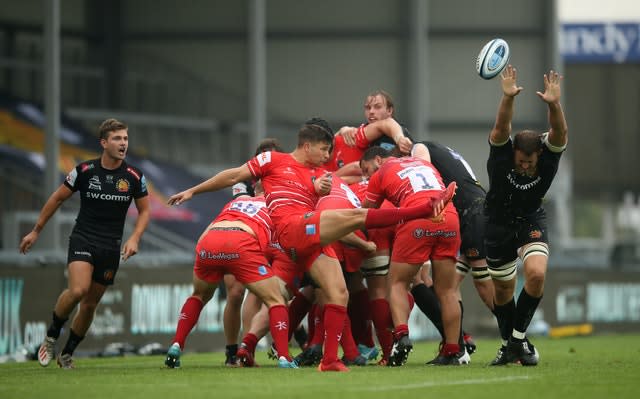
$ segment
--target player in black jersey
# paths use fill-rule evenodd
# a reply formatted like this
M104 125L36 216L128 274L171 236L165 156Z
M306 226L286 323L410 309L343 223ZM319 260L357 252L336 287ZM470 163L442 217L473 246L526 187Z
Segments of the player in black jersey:
M539 358L537 350L526 338L526 331L542 297L549 253L546 216L542 204L543 198L548 190L558 169L560 158L567 144L567 125L560 102L562 76L552 70L544 76L544 92L535 92L548 106L549 132L543 134L527 130L517 133L512 140L510 136L514 99L523 89L517 85L517 71L509 64L501 74L502 97L498 108L495 124L489 136L490 152L487 164L490 186L486 199L485 212L488 218L485 239L488 267L495 285L495 298L494 309L503 342L492 365L501 365L517 361L524 365L537 365ZM514 298L516 275L516 262L519 257L523 265L524 286L518 297L517 304Z
M55 355L55 344L60 335L62 327L77 305L80 304L71 326L68 341L56 361L61 368L74 368L72 354L87 332L92 322L96 308L108 286L112 285L119 266L120 258L124 261L138 252L139 241L148 223L150 213L145 178L141 171L124 161L128 146L128 134L126 125L114 119L107 119L99 127L100 141L103 151L100 158L83 162L75 167L67 176L65 181L47 200L32 231L23 238L20 245L20 252L25 253L32 247L45 225L64 201L71 197L74 192L79 191L81 198L80 210L69 240L68 257L68 288L61 293L55 305L52 323L38 352L38 358L41 366L47 366ZM133 199L139 214L133 232L125 244L121 243L126 214Z
M378 121L394 117L395 106L392 98L390 94L383 90L376 90L366 96L364 104L364 111L366 122L362 125L367 125ZM382 135L371 143L370 146L379 146L388 151L393 150L396 146L396 141L391 137L387 135ZM344 135L345 143L350 146L356 146L355 134L356 132L355 128L348 126L343 126L335 135ZM406 127L402 126L403 135L412 141L414 141Z
M458 285L462 282L466 275L471 271L476 289L480 297L488 308L492 311L494 290L485 259L484 238L486 219L483 213L486 192L481 186L467 161L458 153L452 149L441 144L431 141L422 141L423 147L415 146L413 155L426 159L433 164L440 173L445 184L455 181L458 186L453 202L459 215L462 242L456 268L458 276ZM431 320L444 338L444 332L439 303L431 285L426 284L430 279L425 275L429 268L423 268L423 273L422 281L416 281L411 291L414 296L416 303L427 317ZM469 354L476 352L475 344L469 334L463 333L462 340ZM464 308L461 300L460 307Z

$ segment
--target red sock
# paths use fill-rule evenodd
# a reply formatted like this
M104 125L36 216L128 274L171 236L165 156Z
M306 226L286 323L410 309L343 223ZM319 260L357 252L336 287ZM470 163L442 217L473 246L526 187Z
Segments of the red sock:
M257 336L255 334L251 333L247 333L242 340L242 343L246 346L248 351L253 354L254 352L255 354L255 349L259 340Z
M396 224L402 221L411 220L418 218L428 218L433 216L433 207L430 200L422 204L417 206L402 208L387 208L381 209L369 208L365 220L365 225L366 229L380 227L384 227Z
M374 326L378 340L383 352L383 358L388 360L393 344L393 337L391 331L392 325L392 321L389 304L386 299L382 298L371 301L371 313Z
M182 350L184 348L186 339L190 332L196 324L199 318L200 313L204 306L204 304L198 297L191 296L184 303L180 313L175 335L173 342L177 342Z
M366 288L350 295L350 302L348 308L348 314L351 321L351 326L353 337L357 344L362 344L368 347L373 347L374 345L373 338L371 332L369 320L371 320L370 304L368 291Z
M297 294L293 299L288 306L289 320L290 324L289 333L289 340L290 340L298 326L304 317L309 311L312 305L312 304L303 294Z
M324 315L325 307L320 305L316 305L314 320L314 328L313 337L310 342L310 345L322 345L324 342L325 329L324 326Z
M353 337L351 326L351 322L347 314L345 318L344 328L340 339L340 343L342 347L345 359L354 360L359 354L359 352Z
M408 324L400 324L394 328L394 332L393 335L395 340L398 340L404 336L409 334Z
M289 360L291 360L288 349L288 342L289 320L287 308L285 305L275 305L269 308L269 320L270 330L278 356L284 356Z
M461 350L460 346L459 344L455 344L445 343L442 348L441 353L444 356L449 356L454 355L460 352Z
M322 363L329 364L336 362L338 359L338 348L340 336L345 328L346 307L334 304L324 305L324 317L325 339Z

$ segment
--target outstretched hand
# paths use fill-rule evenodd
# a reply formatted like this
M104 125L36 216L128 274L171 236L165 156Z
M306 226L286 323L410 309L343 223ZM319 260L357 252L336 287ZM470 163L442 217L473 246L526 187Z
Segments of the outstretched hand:
M509 64L501 73L502 82L501 83L504 96L514 97L520 93L523 89L523 87L517 86L517 72L516 68Z
M170 199L166 202L170 205L178 205L191 199L193 195L189 190L185 190L185 191L175 194L169 198Z
M24 237L21 241L19 249L20 253L25 254L26 254L37 239L39 235L37 231L32 231Z
M556 103L560 102L561 92L561 88L560 84L563 78L557 71L550 70L549 74L544 74L544 92L537 91L536 94L544 101L549 104Z

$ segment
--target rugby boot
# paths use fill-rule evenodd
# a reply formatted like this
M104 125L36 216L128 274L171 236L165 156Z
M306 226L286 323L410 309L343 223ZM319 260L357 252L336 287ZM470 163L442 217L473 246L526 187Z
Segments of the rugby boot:
M55 345L56 339L46 336L38 350L38 358L40 365L44 367L48 366L51 361L55 356Z

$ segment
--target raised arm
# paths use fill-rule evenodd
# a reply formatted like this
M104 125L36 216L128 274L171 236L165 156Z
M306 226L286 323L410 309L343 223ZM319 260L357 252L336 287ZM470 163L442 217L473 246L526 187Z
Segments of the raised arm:
M393 118L390 117L385 119L379 120L369 124L364 127L365 136L370 143L385 135L392 139L403 153L408 154L411 150L411 141L405 137L402 126Z
M220 172L211 178L199 184L179 193L173 195L169 198L168 203L170 205L179 205L182 203L191 199L193 195L199 194L205 192L216 191L233 185L239 182L250 179L252 176L247 164L238 167L224 170Z
M48 199L41 210L39 217L32 231L25 236L21 241L19 249L21 253L25 254L35 242L38 238L41 231L49 220L62 204L65 201L74 193L63 183Z
M513 109L514 99L524 88L517 86L517 72L515 67L509 65L501 72L501 83L503 94L498 109L494 126L489 137L490 143L495 144L503 144L507 142L511 133L511 123L513 115Z
M548 137L549 143L555 147L564 147L567 143L567 137L568 129L563 110L560 103L561 93L561 83L564 77L552 70L547 74L543 75L545 92L535 92L548 106L548 116L550 127Z

